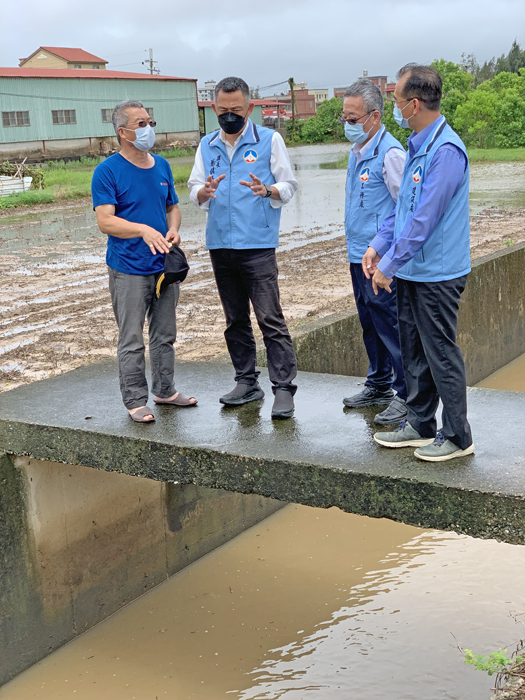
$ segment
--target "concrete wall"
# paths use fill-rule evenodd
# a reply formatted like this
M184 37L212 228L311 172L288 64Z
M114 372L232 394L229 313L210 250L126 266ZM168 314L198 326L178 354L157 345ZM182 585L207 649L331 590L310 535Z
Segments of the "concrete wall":
M71 157L84 155L109 153L113 150L120 150L116 136L101 137L32 141L16 143L0 143L0 161L7 159L14 160L22 159L26 157L32 160L42 160L53 158ZM173 132L160 132L156 131L155 149L161 150L168 150L171 144L175 143L183 147L187 147L198 143L200 136L199 131Z
M525 352L525 243L520 243L508 249L486 256L475 261L461 301L458 323L458 341L464 354L468 385L474 385ZM305 324L291 333L300 370L352 376L367 376L368 361L362 338L362 331L356 310L330 315L319 321ZM262 346L258 352L258 364L266 367L266 353Z
M3 456L0 464L0 685L179 570L281 508L282 503L261 497L193 486L181 486L75 466Z

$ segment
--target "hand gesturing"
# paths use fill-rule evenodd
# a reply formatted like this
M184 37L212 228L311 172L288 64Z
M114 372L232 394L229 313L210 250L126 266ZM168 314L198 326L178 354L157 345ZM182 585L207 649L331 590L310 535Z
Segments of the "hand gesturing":
M255 197L256 196L267 197L267 190L266 185L262 184L261 180L257 177L250 173L250 177L252 178L252 182L242 181L238 183L251 189Z

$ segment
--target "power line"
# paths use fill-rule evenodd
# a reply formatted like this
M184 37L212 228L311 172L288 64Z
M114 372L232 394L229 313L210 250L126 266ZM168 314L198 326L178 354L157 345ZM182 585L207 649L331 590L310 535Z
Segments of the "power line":
M64 96L44 96L36 95L20 94L5 92L0 92L0 95L15 97L39 99L58 100L77 102L84 102L107 103L109 98L101 99ZM171 98L150 98L155 102L193 102L195 98L193 97L189 98L181 97L175 97Z
M115 65L111 64L111 69L117 67L127 66L134 65L143 65L143 62L140 62L139 61L135 62L126 64L119 64Z

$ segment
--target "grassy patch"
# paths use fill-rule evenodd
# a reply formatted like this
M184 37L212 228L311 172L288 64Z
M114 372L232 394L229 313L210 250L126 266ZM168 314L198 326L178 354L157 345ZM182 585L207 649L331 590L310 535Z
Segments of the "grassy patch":
M175 147L169 150L165 150L157 151L156 154L166 159L169 159L187 156L195 156L195 149L191 147L185 148Z
M0 210L28 206L32 206L44 203L51 203L55 201L54 193L44 190L30 190L30 191L12 194L8 196L0 197Z
M173 174L175 184L182 184L187 182L192 170L192 165L186 166L171 166Z
M348 155L345 155L338 160L333 162L321 163L319 167L322 169L342 169L346 170L348 166Z
M471 163L480 162L525 162L525 148L520 148L498 149L497 148L479 149L471 148L467 149L469 159Z

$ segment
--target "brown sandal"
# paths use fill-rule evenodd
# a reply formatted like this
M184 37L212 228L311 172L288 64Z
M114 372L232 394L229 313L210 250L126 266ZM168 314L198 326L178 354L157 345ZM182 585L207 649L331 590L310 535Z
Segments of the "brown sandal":
M129 413L130 418L135 422L142 423L151 423L155 422L155 418L152 410L147 406L142 407L133 413L134 414ZM148 415L153 415L153 419L147 420L143 419Z
M198 402L194 397L190 397L182 393L178 392L175 397L169 401L165 401L163 400L159 401L155 401L155 405L167 405L184 406L182 407L191 406L196 406ZM195 399L192 403L191 399Z

